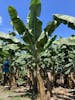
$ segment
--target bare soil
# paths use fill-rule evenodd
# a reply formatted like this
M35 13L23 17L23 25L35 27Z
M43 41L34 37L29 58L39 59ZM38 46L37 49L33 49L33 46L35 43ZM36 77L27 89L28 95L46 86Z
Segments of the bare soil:
M37 100L32 97L32 92L27 92L28 90L28 88L26 87L12 88L14 89L8 90L6 87L0 86L0 100ZM49 97L48 100L75 100L75 89L70 89L59 87L58 88L54 88L53 91L53 97L50 99ZM38 98L38 100L39 100L39 99Z
M0 86L0 100L31 100L30 97L29 98L26 94L25 96L25 91L26 91L24 87L17 88L10 90L9 91L6 87Z

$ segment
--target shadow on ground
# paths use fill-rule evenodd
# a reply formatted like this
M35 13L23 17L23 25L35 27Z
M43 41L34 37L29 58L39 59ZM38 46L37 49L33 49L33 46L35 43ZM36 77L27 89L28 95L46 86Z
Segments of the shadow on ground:
M57 99L55 100L75 100L75 90L71 91L70 91L64 94L58 93L54 93L54 95L55 95Z
M28 97L30 100L36 100L37 99L37 97L33 91L33 90L25 90L25 91L14 91L14 92L16 95L9 96L11 99L12 97ZM16 93L17 93L17 94ZM19 94L19 95L18 95Z

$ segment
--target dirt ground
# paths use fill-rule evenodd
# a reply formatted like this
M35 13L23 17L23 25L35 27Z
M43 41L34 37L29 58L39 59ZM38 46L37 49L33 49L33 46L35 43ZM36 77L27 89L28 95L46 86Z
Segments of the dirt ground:
M9 90L5 87L0 86L0 100L37 100L32 98L32 94L28 92L27 93L27 88L23 87L16 88L11 90ZM53 91L53 97L51 99L49 98L48 100L75 100L75 89L68 89L60 87L56 88L54 88ZM39 100L39 99L38 98L38 100Z
M25 91L26 91L24 87L17 88L15 89L9 90L5 87L0 86L0 100L31 100L30 97L26 96L25 95Z

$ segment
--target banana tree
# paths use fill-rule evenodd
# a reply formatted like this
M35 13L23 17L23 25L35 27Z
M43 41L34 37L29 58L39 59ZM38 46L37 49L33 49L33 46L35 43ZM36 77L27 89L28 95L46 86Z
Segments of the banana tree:
M56 44L58 48L58 54L61 55L57 58L59 58L58 61L59 61L59 65L58 63L59 66L61 64L60 68L62 68L61 73L63 73L65 78L64 79L65 85L72 88L73 87L75 86L71 84L74 84L74 75L73 74L75 73L75 69L74 66L75 68L74 59L74 53L75 55L74 51L75 41L75 37L73 36L74 37L70 36L72 37L61 39L60 39L54 42L54 44ZM61 63L60 60L59 60L60 58L61 59ZM72 82L69 81L70 79L71 81Z
M29 11L28 18L27 27L19 17L18 19L18 15L16 11L13 7L9 6L8 10L10 15L11 20L14 28L20 35L24 42L23 49L24 47L26 51L27 49L27 52L31 54L35 60L33 61L36 63L37 71L37 77L39 86L40 94L40 99L42 100L46 100L45 92L44 90L44 86L42 78L40 74L39 68L40 68L39 64L41 56L41 54L40 56L41 52L45 53L43 52L48 49L48 48L52 43L55 40L56 36L55 36L49 40L49 37L55 29L59 26L61 22L60 20L56 20L56 19L48 24L46 28L45 28L43 33L42 31L42 22L37 18L40 16L41 8L41 4L40 0L31 0ZM28 45L25 45L26 44Z
M8 9L9 13L12 23L12 24L14 28L20 35L23 40L23 44L20 44L19 46L22 51L22 49L26 50L26 53L29 53L34 59L35 64L36 62L37 76L38 81L40 96L41 100L46 100L45 92L44 88L44 84L41 76L40 73L39 68L40 70L39 62L40 64L41 52L45 53L43 52L46 51L49 46L51 45L54 40L55 40L56 36L53 36L55 37L49 39L49 37L55 29L55 28L60 24L55 21L50 22L44 30L44 32L42 32L42 22L37 18L40 16L41 8L41 4L40 0L34 1L36 0L31 0L30 6L29 10L30 9L28 16L28 18L27 27L19 17L18 19L18 15L16 11L13 7L9 6Z
M75 17L70 16L61 14L54 14L53 17L54 19L61 23L69 25L67 26L75 30Z
M3 62L5 58L7 58L7 57L10 58L10 62L12 62L13 61L13 57L14 57L15 53L18 48L18 47L16 43L19 40L16 38L15 37L13 38L13 40L12 39L9 39L9 37L14 37L7 34L3 34L3 36L1 38L2 40L0 40L0 57L1 57L2 61L0 61L0 64L2 64L1 67L3 66ZM14 75L11 76L11 70L10 70L10 74L9 75L10 76L9 80L11 80L10 82L10 85L11 85L11 83L13 83L13 80L11 80L12 77L14 79ZM10 65L9 69L11 69L11 65ZM14 39L15 39L15 42L14 42ZM6 38L4 39L4 37ZM12 44L10 44L12 42ZM9 42L10 41L10 43ZM15 46L15 48L14 47ZM0 34L1 35L1 34ZM17 41L16 40L17 40ZM15 44L14 43L15 43Z

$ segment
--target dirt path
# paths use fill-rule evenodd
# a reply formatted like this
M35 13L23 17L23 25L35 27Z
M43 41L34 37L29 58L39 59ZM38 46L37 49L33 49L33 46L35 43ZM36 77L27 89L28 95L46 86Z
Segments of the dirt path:
M75 100L75 89L69 89L60 87L58 88L54 88L53 93L56 98L55 100Z
M28 94L27 92L27 88L22 87L10 90L8 90L4 87L0 86L0 100L34 100L32 98L32 94ZM61 87L57 87L59 88L54 88L53 91L53 95L54 95L52 99L47 99L50 100L75 100L75 89L65 89Z
M5 88L1 86L0 87L0 100L32 100L30 98L25 96L25 88L23 87L15 89L9 90L8 90Z

